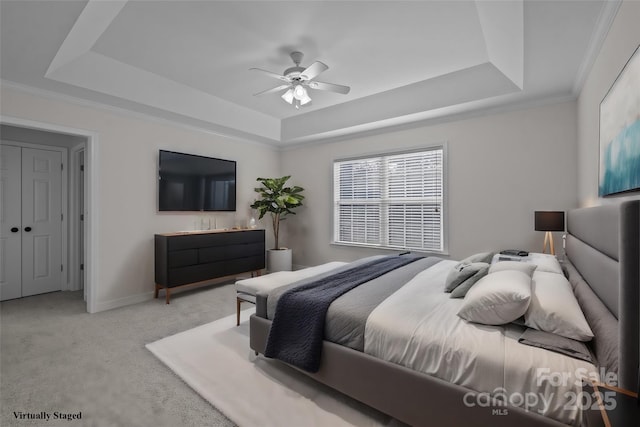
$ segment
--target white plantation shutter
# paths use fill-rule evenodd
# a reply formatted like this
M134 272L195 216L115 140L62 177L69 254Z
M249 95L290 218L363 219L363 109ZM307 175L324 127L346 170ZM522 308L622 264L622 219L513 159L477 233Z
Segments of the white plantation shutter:
M336 161L334 165L334 241L338 243L378 246L391 248L436 251L444 251L443 220L443 200L444 148L440 146L421 151L364 158Z

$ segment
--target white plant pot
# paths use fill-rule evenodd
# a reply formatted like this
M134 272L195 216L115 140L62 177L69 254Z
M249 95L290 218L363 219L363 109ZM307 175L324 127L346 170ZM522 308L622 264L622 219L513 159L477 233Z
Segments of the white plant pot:
M267 252L267 268L269 272L286 271L292 271L292 249L268 249Z

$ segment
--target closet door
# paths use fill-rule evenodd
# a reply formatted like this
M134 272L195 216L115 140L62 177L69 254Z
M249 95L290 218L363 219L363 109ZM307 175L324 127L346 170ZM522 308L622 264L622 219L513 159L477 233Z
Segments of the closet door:
M62 157L61 152L36 149L22 148L22 296L27 296L61 290L62 270L62 256L61 252L62 230L61 181L62 177L61 167Z
M22 236L21 213L21 148L13 146L9 146L2 144L0 148L0 300L14 299L22 296L21 285L21 272Z

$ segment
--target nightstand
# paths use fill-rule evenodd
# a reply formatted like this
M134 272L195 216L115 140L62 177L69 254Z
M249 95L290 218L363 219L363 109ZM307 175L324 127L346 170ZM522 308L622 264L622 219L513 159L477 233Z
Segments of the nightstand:
M591 403L588 407L583 408L584 425L587 427L621 427L636 426L640 425L640 407L638 404L637 394L630 391L600 383L592 383L591 381L583 383L583 393L587 394L583 396L581 404L587 406L589 400Z

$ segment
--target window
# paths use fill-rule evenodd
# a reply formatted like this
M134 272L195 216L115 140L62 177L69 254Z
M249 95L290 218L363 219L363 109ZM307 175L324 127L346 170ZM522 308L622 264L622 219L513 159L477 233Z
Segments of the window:
M439 252L444 252L443 207L444 145L413 152L379 155L380 156L334 161L334 243L382 247L394 249L409 249Z

